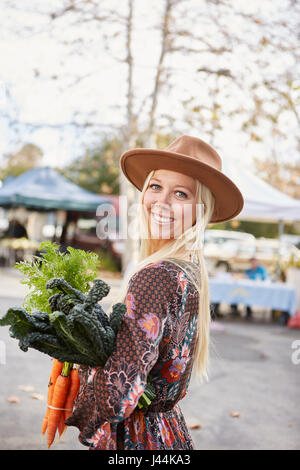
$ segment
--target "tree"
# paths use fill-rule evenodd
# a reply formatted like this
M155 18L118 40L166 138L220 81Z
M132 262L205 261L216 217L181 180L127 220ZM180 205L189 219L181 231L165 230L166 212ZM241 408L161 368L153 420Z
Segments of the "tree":
M88 150L83 157L76 158L68 165L61 169L57 168L63 175L78 185L88 190L97 194L120 194L119 181L119 167L118 167L121 144L116 137L111 140L107 139L102 142L100 147L92 150Z
M295 199L300 199L300 164L296 162L296 163L283 162L278 159L275 154L271 157L262 160L254 157L254 161L257 173L266 182L286 194Z
M3 180L9 176L18 176L26 171L39 166L43 156L43 154L40 148L33 144L25 144L17 153L4 156L4 164L0 171L0 179Z
M93 139L97 143L111 132L118 136L122 144L120 153L135 146L151 146L157 144L156 135L169 135L170 140L185 132L204 138L222 150L224 146L224 135L229 134L229 144L236 142L243 151L248 147L248 155L269 155L270 142L275 143L279 154L287 141L292 150L298 149L297 125L299 120L297 81L299 54L297 30L297 16L299 12L299 3L288 0L275 0L261 4L231 0L176 0L152 1L150 15L145 14L145 2L103 0L99 2L95 0L62 0L56 8L49 4L37 7L35 14L49 20L43 28L33 25L23 30L17 27L15 32L27 39L28 33L39 38L42 33L59 44L57 62L61 65L55 73L40 65L35 67L34 76L37 81L56 83L61 93L73 106L69 119L55 122L26 122L31 129L49 126L63 131L73 128L76 139ZM127 196L129 205L137 200L138 192L120 174L120 193ZM117 86L112 82L102 88L100 80L110 66L114 72L113 78L117 76ZM124 267L136 249L129 240L124 261ZM68 63L80 58L80 66L71 75ZM8 8L23 9L15 2L10 2ZM85 92L86 101L81 105L78 98ZM97 85L92 81L97 77Z

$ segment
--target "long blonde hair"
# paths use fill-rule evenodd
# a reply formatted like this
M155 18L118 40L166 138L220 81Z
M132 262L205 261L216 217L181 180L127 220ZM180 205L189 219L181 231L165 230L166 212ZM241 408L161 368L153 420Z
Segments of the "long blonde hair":
M208 378L209 355L210 331L210 325L211 319L208 275L205 260L203 254L203 241L204 231L211 218L214 208L215 200L210 190L198 180L196 180L197 185L196 200L197 207L204 208L200 217L196 217L196 223L191 227L184 231L180 237L172 239L164 244L164 246L156 251L153 251L152 242L149 227L149 221L143 203L143 198L149 182L154 173L154 170L149 173L139 196L138 207L137 222L139 226L140 245L137 263L131 268L124 279L119 295L113 300L109 312L113 304L119 302L125 302L128 286L129 279L138 271L148 264L158 262L164 260L172 260L176 265L176 259L178 260L178 264L192 282L198 292L199 299L198 312L198 334L195 352L194 367L195 371L202 380L203 377ZM190 255L191 255L194 262L190 262ZM188 245L190 249L186 248Z

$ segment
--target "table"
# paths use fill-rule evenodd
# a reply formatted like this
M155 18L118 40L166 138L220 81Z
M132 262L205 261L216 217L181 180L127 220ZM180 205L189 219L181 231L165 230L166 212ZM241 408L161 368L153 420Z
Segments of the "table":
M224 302L230 304L242 304L250 306L260 306L276 310L287 311L292 317L295 313L296 309L296 292L294 287L281 282L275 282L245 279L233 280L219 280L212 278L209 279L210 291L210 301L213 303L219 303Z
M20 260L31 261L34 255L40 246L40 242L23 238L15 239L17 238L4 238L0 240L0 258L2 258L5 266L10 267L14 267L15 263Z

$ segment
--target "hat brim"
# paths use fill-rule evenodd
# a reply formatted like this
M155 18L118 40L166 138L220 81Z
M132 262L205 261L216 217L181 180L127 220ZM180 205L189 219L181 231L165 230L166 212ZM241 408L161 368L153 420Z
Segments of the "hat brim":
M209 165L197 160L196 158L168 151L142 148L129 150L121 155L120 162L121 168L125 176L138 190L142 191L145 180L151 170L167 169L171 171L175 171L192 177L198 180L210 189L215 198L215 208L209 223L223 222L234 218L240 213L244 205L244 200L240 191L230 178L220 171Z

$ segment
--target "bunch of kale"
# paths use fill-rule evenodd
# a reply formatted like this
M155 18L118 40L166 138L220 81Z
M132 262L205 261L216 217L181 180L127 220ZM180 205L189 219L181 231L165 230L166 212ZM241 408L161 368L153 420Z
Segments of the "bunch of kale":
M103 366L112 352L117 332L122 318L126 310L125 304L119 303L114 305L111 315L108 317L98 302L109 293L109 287L104 281L97 279L93 281L94 285L86 295L71 286L63 278L53 278L47 282L47 288L59 291L49 298L51 310L50 314L36 310L29 314L23 307L11 307L0 321L0 326L11 325L9 330L10 336L19 340L19 347L24 351L33 348L63 362L70 362L92 366Z
M71 286L62 278L51 278L46 285L47 289L53 289L57 292L48 298L51 310L50 314L36 310L30 313L21 307L11 307L0 321L0 326L10 325L9 332L10 336L19 340L19 347L26 352L30 347L62 362L68 362L95 367L104 366L113 351L116 336L123 316L126 310L125 304L119 302L113 306L111 313L108 317L98 302L108 294L110 288L107 283L99 279L93 280L93 285L86 295ZM149 381L139 402L139 408L148 406L155 397L154 390Z

